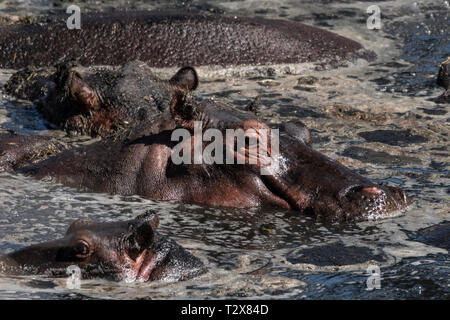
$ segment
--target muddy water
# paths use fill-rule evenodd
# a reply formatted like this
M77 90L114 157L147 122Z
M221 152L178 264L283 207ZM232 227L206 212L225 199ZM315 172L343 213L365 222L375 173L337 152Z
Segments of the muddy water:
M87 216L102 221L128 219L148 209L160 212L162 233L167 234L204 261L210 271L199 278L179 283L118 283L101 280L82 281L80 290L68 290L65 280L38 276L16 277L0 276L0 298L40 298L63 299L92 298L118 299L265 298L287 299L356 298L450 298L450 262L447 249L419 242L422 229L450 220L449 147L449 104L437 104L431 100L443 92L434 83L439 64L450 54L449 14L450 10L448 1L304 1L219 1L186 1L183 8L189 11L288 19L322 27L359 41L379 55L375 62L358 61L341 69L329 69L314 65L252 66L223 69L219 67L200 68L201 83L198 96L243 107L258 94L263 104L261 116L274 126L286 120L301 119L312 131L314 148L375 181L401 187L414 199L414 204L404 216L379 221L340 225L323 223L297 213L274 209L232 209L210 208L173 202L151 201L137 197L126 197L87 193L17 175L0 174L0 251L5 252L62 235L72 220ZM61 132L50 128L36 113L31 104L3 96L0 103L0 130L12 129L20 132L52 135L66 139ZM61 9L61 2L30 1L4 1L0 7L10 17ZM137 1L131 6L122 1L109 2L99 7L93 0L82 4L82 10L107 10L121 6L129 9L180 8L180 3L169 1ZM366 29L366 8L375 2L380 6L382 14L382 30ZM381 289L367 290L368 266L379 266L381 271ZM8 79L10 70L0 70L1 83ZM157 70L165 77L172 70ZM73 143L88 143L80 137Z

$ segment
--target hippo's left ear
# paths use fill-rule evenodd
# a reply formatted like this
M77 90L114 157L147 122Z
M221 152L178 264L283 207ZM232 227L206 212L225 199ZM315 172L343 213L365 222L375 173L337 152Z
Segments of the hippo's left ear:
M169 81L169 82L172 86L176 86L176 87L185 91L191 91L195 90L198 86L198 77L197 73L193 67L185 66L180 69Z
M99 109L101 105L101 100L96 90L89 85L83 78L78 69L79 67L77 63L73 61L57 64L57 71L55 75L57 87L75 100L85 113L95 109Z

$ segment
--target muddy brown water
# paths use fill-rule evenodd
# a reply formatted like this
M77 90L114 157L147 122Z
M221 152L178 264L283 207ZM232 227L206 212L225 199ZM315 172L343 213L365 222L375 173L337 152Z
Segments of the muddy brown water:
M287 19L321 27L358 41L378 54L378 59L370 63L359 61L344 68L324 69L313 64L233 67L203 67L198 70L202 81L197 95L243 107L257 95L261 95L261 116L274 126L286 120L301 119L312 131L314 148L375 181L401 187L414 199L414 205L402 216L383 220L342 225L322 223L296 213L275 209L229 209L204 207L176 202L151 201L137 197L125 197L84 192L18 175L0 173L0 252L9 252L27 245L61 236L73 220L87 216L100 221L127 219L149 209L159 211L161 219L161 232L170 236L205 262L210 272L198 278L178 283L119 283L102 280L83 280L78 291L67 288L65 279L55 279L42 276L0 277L0 298L33 298L66 299L89 298L120 299L268 298L283 299L406 299L450 298L448 239L445 228L435 237L425 235L429 227L445 224L450 219L449 148L449 104L437 104L430 99L443 92L434 83L440 62L450 55L450 36L448 30L450 10L449 1L300 1L221 1L212 1L187 1L182 5L169 1L135 1L132 6L121 0L100 5L95 1L87 1L80 5L82 10L142 9L171 8L176 10ZM50 127L38 115L31 104L2 94L0 101L0 130L12 129L22 133L51 135L67 140L63 133ZM0 15L6 19L58 10L67 6L66 1L10 1L0 3ZM367 30L367 8L371 4L379 4L382 14L382 30ZM368 266L379 266L381 271L381 289L367 290ZM0 80L3 85L13 70L0 70ZM74 138L72 144L90 143L87 138ZM156 70L163 76L169 76L171 69Z

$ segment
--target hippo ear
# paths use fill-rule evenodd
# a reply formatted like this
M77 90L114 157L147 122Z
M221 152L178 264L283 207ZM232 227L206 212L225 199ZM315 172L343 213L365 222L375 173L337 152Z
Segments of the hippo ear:
M145 213L138 216L135 218L140 222L144 222L152 227L153 230L156 230L159 225L159 218L158 214L154 212L149 210L150 211L146 211Z
M144 214L137 217L136 219L138 224L132 235L136 246L141 250L150 247L153 242L154 238L155 232L159 224L159 218L157 214L149 211Z
M191 91L195 90L198 86L198 78L197 73L194 68L187 66L185 66L180 69L169 81L170 84L179 88L180 89L187 91Z
M192 98L177 89L173 94L170 105L170 112L177 125L189 130L193 130L194 120L198 118L199 115L197 103Z
M310 147L312 146L312 141L310 132L308 128L300 121L292 122L293 121L282 124L281 129L287 133L288 135L302 143L303 143Z
M66 235L72 233L77 230L80 229L85 228L90 225L94 223L94 222L92 219L88 218L82 218L73 222L69 227L66 233Z
M245 110L253 113L256 115L257 115L259 110L261 106L260 101L261 96L257 95L254 100L249 103L245 108Z
M92 109L100 109L100 99L96 91L92 88L80 77L78 73L74 72L71 77L68 84L69 90L70 95L78 102L79 102L81 107L87 112Z
M95 89L91 88L77 71L78 66L76 62L70 61L71 62L61 63L57 65L56 79L57 87L75 100L85 112L87 112L92 109L98 109L100 106L100 98Z

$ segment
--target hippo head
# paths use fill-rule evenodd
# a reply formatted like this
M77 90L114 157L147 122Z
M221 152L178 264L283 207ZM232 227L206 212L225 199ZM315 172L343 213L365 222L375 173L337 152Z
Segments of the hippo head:
M208 128L214 128L224 132L228 129L237 129L250 130L250 136L256 139L253 144L247 139L244 146L237 148L235 140L223 140L223 154L227 149L234 151L235 164L212 164L215 170L222 170L229 176L234 170L234 175L248 174L247 180L258 181L252 186L257 186L258 190L253 190L253 194L264 194L270 200L262 202L279 205L323 218L328 221L345 221L370 220L397 215L410 204L410 201L401 189L377 184L350 170L339 163L314 150L310 144L310 136L306 127L300 123L290 123L282 125L279 130L277 151L272 145L271 132L276 136L276 131L257 118L253 113L236 110L221 106L211 101L196 102L183 97L173 98L170 111L177 125L193 132L195 123L200 123L203 134ZM259 143L259 147L266 146L262 153L253 152ZM257 156L250 163L252 153ZM213 172L212 169L205 168L204 172ZM239 165L238 158L245 163ZM202 142L206 145L211 142ZM245 166L245 170L239 169Z
M67 267L74 265L79 267L83 278L103 277L118 280L123 280L128 282L166 279L177 280L189 278L201 273L203 269L202 263L175 243L155 233L159 220L156 214L148 212L129 221L97 223L89 219L80 219L72 223L63 238L53 241L27 247L7 255L9 262L13 262L21 270L32 274L42 273L54 276L67 276ZM179 266L174 269L173 265Z
M133 61L118 67L105 66L101 67L83 67L74 62L66 62L58 64L52 73L48 69L32 72L26 70L13 75L6 87L7 91L14 94L17 90L28 91L28 96L21 97L37 101L37 109L48 121L62 128L72 135L108 136L116 132L149 120L168 108L173 90L186 92L194 90L197 86L195 69L188 67L181 68L170 80L164 81L158 78L145 63L138 61ZM196 81L187 81L192 78Z

